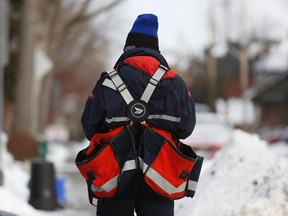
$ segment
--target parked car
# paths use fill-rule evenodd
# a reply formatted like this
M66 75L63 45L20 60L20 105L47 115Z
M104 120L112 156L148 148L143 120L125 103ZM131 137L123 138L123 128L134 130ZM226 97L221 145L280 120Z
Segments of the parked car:
M196 114L196 123L195 128L192 134L181 142L191 146L197 153L205 158L213 158L215 154L225 146L225 145L229 143L232 134L233 128L227 121L223 116L214 113L208 112L201 112Z
M211 112L211 111L210 107L206 104L202 103L195 103L195 109L196 113L206 113Z
M257 133L259 134L260 138L265 140L266 141L270 144L275 144L281 142L286 142L288 145L288 125L280 125L276 127L269 126L265 126L259 129L258 129Z

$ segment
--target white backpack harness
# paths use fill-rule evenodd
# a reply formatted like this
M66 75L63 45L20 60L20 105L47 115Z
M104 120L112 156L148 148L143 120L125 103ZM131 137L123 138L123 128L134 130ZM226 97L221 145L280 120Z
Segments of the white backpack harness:
M154 74L150 79L148 84L145 89L139 101L134 99L116 70L114 69L110 71L106 71L110 78L103 81L102 85L106 86L119 92L125 101L127 105L126 111L127 117L114 117L106 120L106 123L127 121L131 120L133 122L145 122L146 119L164 119L170 121L176 122L180 122L180 118L167 115L160 114L156 115L151 115L149 110L148 103L157 85L166 72L169 70L166 66L160 65Z

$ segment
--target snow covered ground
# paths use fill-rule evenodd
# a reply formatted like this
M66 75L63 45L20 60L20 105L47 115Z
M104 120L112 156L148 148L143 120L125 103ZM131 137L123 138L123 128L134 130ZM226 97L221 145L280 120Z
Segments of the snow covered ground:
M175 208L175 216L288 216L288 145L284 143L278 143L273 145L269 145L265 142L259 139L258 135L252 135L239 130L234 130L230 143L225 148L218 153L214 159L204 161L203 171L201 174L196 194L193 199L187 198L176 201ZM2 165L5 177L3 186L0 186L0 211L6 211L21 216L90 216L95 214L74 208L70 205L61 210L51 211L43 211L37 210L28 204L29 190L27 186L29 179L29 165L26 163L15 162L8 152L2 150L1 154L4 162ZM73 192L79 196L69 196L69 191L66 191L68 195L67 200L71 203L76 203L82 198L81 194L86 198L86 190ZM55 160L58 167L63 168L64 164L56 153ZM76 171L70 163L70 172ZM66 151L63 149L58 151L61 152ZM49 160L54 160L51 156ZM91 206L86 208L95 208Z
M288 198L288 145L283 143L279 143L275 145L268 146L266 142L262 141L255 135L251 135L239 130L235 130L230 145L227 145L216 157L211 163L209 168L202 174L194 200L184 199L178 202L175 215L180 216L288 216L288 210L287 202Z

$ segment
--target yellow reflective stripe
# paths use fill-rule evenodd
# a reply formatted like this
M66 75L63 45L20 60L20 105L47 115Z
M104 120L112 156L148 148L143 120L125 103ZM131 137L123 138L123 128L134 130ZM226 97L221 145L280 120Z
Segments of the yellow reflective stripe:
M134 160L128 160L130 161L126 161L122 169L122 173L125 171L133 170L136 169L136 161Z
M198 182L190 180L188 182L188 190L192 191L196 191L197 186Z
M108 193L117 186L117 180L119 175L116 176L108 181L100 187L100 188L96 186L93 183L91 186L91 190L94 192L102 192L104 191Z
M162 189L169 194L171 194L185 191L186 186L187 182L186 181L182 183L179 187L176 187L173 185L162 176L154 169L150 167L148 171L146 172L146 176L148 177L156 184Z

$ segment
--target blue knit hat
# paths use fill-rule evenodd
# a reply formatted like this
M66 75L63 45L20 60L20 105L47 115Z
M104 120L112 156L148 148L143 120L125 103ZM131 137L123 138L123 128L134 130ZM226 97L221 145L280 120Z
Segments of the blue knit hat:
M124 51L128 50L132 48L140 47L144 47L153 49L159 51L158 38L158 19L156 15L152 14L143 14L138 16L133 25L127 37L126 42L124 49Z

